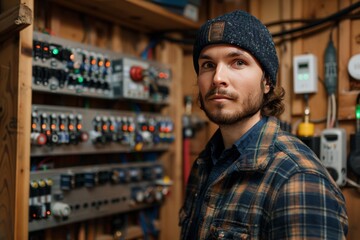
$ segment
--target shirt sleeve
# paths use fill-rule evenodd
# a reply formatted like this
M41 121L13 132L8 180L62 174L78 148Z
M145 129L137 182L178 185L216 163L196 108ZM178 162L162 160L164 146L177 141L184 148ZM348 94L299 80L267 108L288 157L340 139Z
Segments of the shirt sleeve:
M348 227L348 222L344 198L340 190L333 185L329 180L317 174L307 173L300 173L291 177L278 193L274 202L273 209L270 219L270 231L271 239L346 239Z

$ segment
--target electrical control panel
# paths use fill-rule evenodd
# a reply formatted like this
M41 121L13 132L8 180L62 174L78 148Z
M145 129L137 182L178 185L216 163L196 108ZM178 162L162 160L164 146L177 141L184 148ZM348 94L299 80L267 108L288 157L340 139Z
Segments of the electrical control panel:
M167 104L169 99L171 76L171 69L167 65L110 51L103 49L36 32L34 32L33 47L33 91L46 92L58 94L66 94L83 97L92 97L108 99L127 99L144 101L148 101L152 103Z
M161 204L169 192L169 186L162 181L164 174L163 166L157 162L144 162L136 163L96 165L55 169L43 171L35 171L30 174L29 222L29 231L34 231L99 217L125 212L133 211L155 205Z
M167 149L174 140L174 124L169 116L147 112L134 113L136 112L96 109L88 109L64 107L44 105L32 105L31 130L31 156L82 154L104 153L138 151L163 151Z
M317 92L317 81L318 77L317 70L317 59L315 55L311 54L306 54L302 55L294 56L293 61L293 69L294 89L294 93L299 94L312 93Z
M116 214L134 214L142 210L159 208L170 190L171 181L165 172L166 166L162 154L169 150L175 138L174 123L170 116L163 114L161 109L170 103L171 71L170 66L158 62L127 55L37 32L33 33L32 89L34 97L31 112L30 184L29 209L29 232L35 234L40 231L68 224ZM48 101L54 105L47 104L49 96L59 101Z
M331 175L335 181L340 187L346 184L346 176L347 172L346 157L346 134L345 129L339 128L330 128L322 131L321 136L320 158Z
M120 79L119 75L122 70L122 66L114 64L112 62L120 57L120 56L109 51L62 39L52 36L36 32L33 33L33 90L55 93L69 94L79 96L98 97L111 99L120 97L120 95L114 95L114 89L120 88Z

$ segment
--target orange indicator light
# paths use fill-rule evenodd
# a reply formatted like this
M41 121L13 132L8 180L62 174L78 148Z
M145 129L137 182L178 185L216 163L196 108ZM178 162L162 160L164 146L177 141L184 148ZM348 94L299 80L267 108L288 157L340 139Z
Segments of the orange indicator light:
M158 76L160 77L158 78L163 78L161 79L166 78L169 76L165 73L163 72L162 72L160 72Z
M134 131L134 127L130 125L128 129L130 131L128 132L133 132Z

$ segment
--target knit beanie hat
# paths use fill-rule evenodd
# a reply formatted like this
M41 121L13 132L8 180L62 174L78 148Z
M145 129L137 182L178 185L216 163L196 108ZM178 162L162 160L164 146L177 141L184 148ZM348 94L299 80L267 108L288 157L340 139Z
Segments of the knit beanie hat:
M193 49L193 62L196 73L198 74L199 70L198 59L203 48L209 45L216 44L229 44L237 46L248 52L257 59L263 69L274 85L276 84L276 77L279 64L274 42L270 33L264 24L262 23L255 17L246 12L239 10L237 10L209 20L204 24L203 24L197 33Z

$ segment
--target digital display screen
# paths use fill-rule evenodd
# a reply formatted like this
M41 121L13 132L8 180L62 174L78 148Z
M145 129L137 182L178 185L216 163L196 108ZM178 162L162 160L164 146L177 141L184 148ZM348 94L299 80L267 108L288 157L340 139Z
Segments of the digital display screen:
M298 65L299 67L299 69L303 69L308 68L308 63L302 63Z

